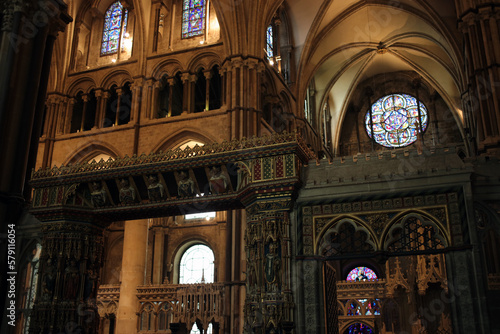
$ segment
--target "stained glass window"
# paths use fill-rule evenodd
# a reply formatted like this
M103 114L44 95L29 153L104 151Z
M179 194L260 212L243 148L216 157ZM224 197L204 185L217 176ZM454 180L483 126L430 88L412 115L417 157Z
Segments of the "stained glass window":
M380 307L379 300L377 299L375 300L370 300L366 305L366 315L380 315Z
M344 334L370 334L374 333L372 329L368 326L362 323L355 323L350 326L345 330Z
M212 251L209 247L199 244L191 247L186 250L181 259L180 263L179 284L210 283L214 282L214 256Z
M205 16L206 18L205 9L205 0L183 0L182 33L182 38L188 38L201 35L204 33L205 23Z
M367 134L376 141L375 142L385 147L394 148L406 146L414 143L417 139L417 133L426 129L428 120L427 109L421 101L419 105L417 109L417 101L415 97L405 94L392 94L381 98L374 103L371 108L371 120L370 117L370 111L366 112L365 123Z
M272 25L269 25L266 32L266 49L267 59L270 60L272 59L274 55L273 48L273 30Z
M356 316L361 315L361 306L355 301L349 301L346 306L347 306L347 315L350 316Z
M353 269L352 269L347 276L346 281L360 281L373 280L377 280L378 278L375 272L371 269L367 267L357 267Z
M108 9L105 14L103 33L102 41L101 46L101 55L107 55L117 53L120 39L126 34L127 23L128 17L128 10L123 8L120 1L115 1ZM122 45L123 48L123 42Z

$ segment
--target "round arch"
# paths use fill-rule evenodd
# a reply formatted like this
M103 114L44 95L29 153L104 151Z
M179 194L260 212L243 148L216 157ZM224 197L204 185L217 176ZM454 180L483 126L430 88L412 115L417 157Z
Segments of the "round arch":
M105 75L101 81L99 86L106 90L111 88L111 86L115 85L118 87L122 87L126 82L130 82L131 83L134 81L130 73L123 69L119 69L121 70L114 70Z
M77 80L76 80L68 86L69 87L65 90L65 94L69 96L74 96L78 93L77 92L81 91L85 94L90 92L92 89L96 89L96 84L93 78L89 77L83 77Z
M217 277L218 260L217 255L214 249L213 245L200 235L192 235L189 240L185 240L178 245L175 249L172 254L173 254L170 263L174 264L172 270L173 271L172 278L172 283L177 284L179 283L180 265L182 257L188 249L194 246L199 245L203 245L209 248L212 252L214 259L214 281L216 281Z
M157 80L159 80L165 76L166 74L168 77L170 72L170 77L174 76L175 74L179 72L183 72L183 67L181 63L181 62L176 59L167 59L161 62L160 62L156 65L155 66L152 71L152 77L153 77Z
M217 53L213 52L203 52L195 56L189 61L187 66L187 70L194 73L198 72L202 68L206 70L212 69L211 68L216 65L221 66L221 62L220 57Z

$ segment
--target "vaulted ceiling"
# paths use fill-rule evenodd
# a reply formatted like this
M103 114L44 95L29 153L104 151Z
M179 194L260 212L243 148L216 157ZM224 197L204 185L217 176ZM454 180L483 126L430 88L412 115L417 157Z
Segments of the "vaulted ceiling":
M402 0L398 1L346 0L321 1L307 0L288 0L286 3L292 27L298 70L297 96L299 101L303 100L309 82L314 78L316 106L319 110L328 98L331 111L334 140L340 131L341 124L353 91L359 84L380 74L388 75L403 71L411 71L422 78L426 84L439 94L455 114L457 121L461 121L460 96L463 81L461 71L462 56L456 31L457 21L453 1Z

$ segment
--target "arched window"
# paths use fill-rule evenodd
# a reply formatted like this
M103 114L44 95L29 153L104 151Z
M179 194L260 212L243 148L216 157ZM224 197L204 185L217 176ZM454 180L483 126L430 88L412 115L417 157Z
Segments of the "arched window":
M357 267L353 269L352 269L347 276L346 281L361 281L374 280L378 280L378 278L375 272L371 269L367 267Z
M377 143L385 147L394 148L407 146L413 143L417 140L417 134L425 131L428 121L427 110L423 103L419 101L419 108L417 108L417 99L411 95L405 94L391 94L378 99L367 112L365 116L365 124L368 135Z
M73 133L78 132L83 129L82 128L82 123L84 104L83 96L83 92L79 91L75 97L75 102L73 106L72 114L71 119L71 125L70 132Z
M272 24L267 27L266 34L266 55L268 60L271 64L271 66L274 62L274 50L273 46L274 44L273 40L274 40Z
M165 330L169 329L169 326L172 320L172 311L171 306L167 303L166 303L162 305L158 314L158 330Z
M179 284L209 283L214 283L214 255L212 251L208 246L200 244L192 246L185 251L180 261Z
M29 260L24 267L22 273L22 280L23 278L20 294L21 302L21 306L19 309L21 315L20 319L23 327L23 333L28 333L30 322L30 314L35 302L36 293L38 282L38 278L39 262L42 248L41 244L37 243L29 255Z
M120 46L123 47L123 43L122 42L123 38L126 34L128 14L128 10L124 9L120 1L116 1L109 7L105 14L102 40L101 45L101 56L117 53Z
M171 116L177 116L182 114L183 110L183 84L181 78L181 74L179 71L174 77L174 83L172 89L172 93L171 100L172 98Z
M153 324L154 319L153 318L153 308L150 304L146 304L148 305L144 306L143 310L140 315L140 330L143 331L149 331L155 329L153 328L154 322Z
M206 89L207 87L206 83L207 81L204 73L202 68L198 71L197 76L197 80L195 84L194 105L194 111L195 113L202 112L206 110L208 110Z
M118 95L116 91L116 85L113 85L108 92L109 96L106 103L105 118L103 121L103 127L110 127L114 125L116 120L116 114L118 103Z
M205 28L206 8L205 10L206 4L205 0L183 0L182 25L182 37L183 39L201 35L205 34L204 33Z
M216 64L211 71L210 85L209 96L209 110L219 109L222 104L222 80L219 72L219 68Z
M171 98L170 93L171 88L168 82L168 80L166 76L165 76L161 79L160 84L160 89L158 93L158 106L155 116L154 114L154 118L163 118L169 116L171 112L170 107L170 102Z

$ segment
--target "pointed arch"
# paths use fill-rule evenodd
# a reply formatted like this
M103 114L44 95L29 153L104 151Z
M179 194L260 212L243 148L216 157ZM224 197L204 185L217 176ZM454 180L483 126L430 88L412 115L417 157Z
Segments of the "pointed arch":
M403 251L413 251L427 249L439 249L444 248L450 245L450 238L447 232L439 222L423 212L412 210L413 211L404 212L393 218L384 231L381 238L382 250Z
M106 142L93 140L94 141L84 144L74 151L75 153L70 156L64 163L63 165L66 166L89 161L91 158L100 154L105 154L115 159L123 156L123 154L116 148L112 145Z
M199 133L196 129L192 128L184 128L166 136L154 147L152 151L156 153L162 151L166 151L170 149L176 148L189 141L197 141L206 144L215 142L215 139L207 137L206 135Z
M346 215L334 219L327 223L325 225L319 234L315 242L315 246L316 254L320 255L325 253L338 252L342 253L354 251L347 243L343 246L343 243L338 245L332 244L332 238L336 238L337 235L346 234L347 230L343 232L342 228L344 225L348 227L352 235L350 237L355 239L357 246L364 246L363 251L375 251L379 249L379 245L377 239L373 230L358 218ZM335 247L341 247L338 249Z

